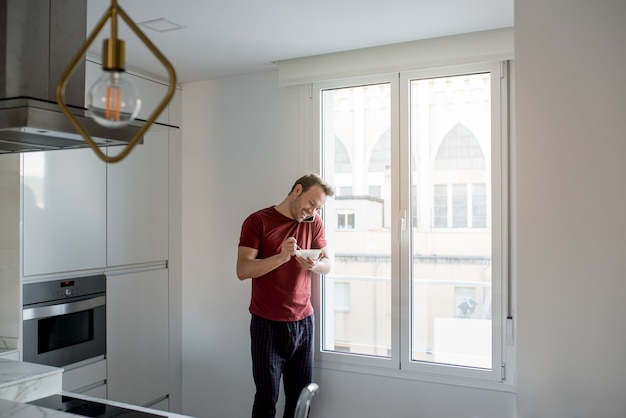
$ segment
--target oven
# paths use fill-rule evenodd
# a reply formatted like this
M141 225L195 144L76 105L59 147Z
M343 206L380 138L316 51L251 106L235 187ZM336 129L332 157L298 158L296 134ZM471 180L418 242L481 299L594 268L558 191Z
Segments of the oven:
M23 284L23 360L27 362L62 367L106 354L106 276L101 274L90 276Z

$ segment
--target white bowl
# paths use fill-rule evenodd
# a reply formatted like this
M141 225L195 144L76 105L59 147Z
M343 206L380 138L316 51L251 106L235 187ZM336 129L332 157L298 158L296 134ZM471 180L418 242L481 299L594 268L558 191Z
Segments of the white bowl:
M310 258L313 260L319 259L321 251L320 249L309 249L307 250L296 250L296 255L302 258Z

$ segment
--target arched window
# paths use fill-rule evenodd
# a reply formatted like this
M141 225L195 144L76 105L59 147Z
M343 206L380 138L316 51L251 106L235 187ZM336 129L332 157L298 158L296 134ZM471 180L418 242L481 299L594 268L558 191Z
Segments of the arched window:
M450 170L485 169L485 161L482 149L479 143L471 132L462 124L458 123L448 133L440 145L435 160L434 170Z
M434 163L433 216L433 228L485 228L487 224L487 207L486 164L483 151L478 141L469 129L459 122L448 133L439 146Z
M352 166L349 154L345 146L341 140L336 137L335 140L335 173L352 173Z
M371 151L368 166L368 178L367 183L368 191L368 195L374 197L379 198L383 198L383 190L385 182L385 173L390 169L391 161L391 154L390 133L387 129L377 140Z
M368 168L368 172L383 172L388 169L391 163L390 159L391 153L390 134L388 129L377 141L372 150L370 156Z

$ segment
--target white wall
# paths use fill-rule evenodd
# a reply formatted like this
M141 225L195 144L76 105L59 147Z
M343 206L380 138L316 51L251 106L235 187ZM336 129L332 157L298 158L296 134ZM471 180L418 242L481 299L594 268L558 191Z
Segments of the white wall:
M250 415L254 390L251 373L248 310L251 281L240 282L235 275L236 256L241 223L248 214L257 209L279 203L288 193L293 183L302 173L298 129L297 89L287 89L283 100L279 101L276 74L272 72L249 76L188 84L183 87L183 221L183 413L201 417L244 417Z
M626 129L626 2L622 0L524 0L515 2L515 48L517 71L517 152L515 157L517 202L514 206L517 236L515 242L518 318L518 417L591 418L624 418L626 414L626 332L622 322L626 316Z

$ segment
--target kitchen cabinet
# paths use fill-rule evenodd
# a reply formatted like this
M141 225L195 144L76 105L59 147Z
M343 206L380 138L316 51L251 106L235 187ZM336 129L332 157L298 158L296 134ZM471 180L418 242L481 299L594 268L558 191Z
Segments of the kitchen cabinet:
M107 266L116 266L168 260L168 173L169 146L168 131L163 129L159 131L151 130L144 137L144 143L136 146L128 156L120 162L108 165L107 182ZM120 151L113 146L109 151L115 153Z
M107 361L105 358L94 362L77 367L64 367L63 376L63 390L76 393L103 393L106 398Z
M172 100L168 106L168 121L170 126L180 127L182 124L182 115L181 108L182 110L181 97L181 91L177 89L177 90L172 99Z
M170 361L170 278L168 269L170 241L170 187L179 188L179 183L172 183L170 170L171 150L180 148L180 132L176 129L154 124L144 136L144 143L137 145L125 159L117 163L107 164L98 159L90 148L58 151L32 152L20 155L11 166L13 202L9 209L18 213L11 225L15 233L10 249L0 253L4 258L11 257L21 261L21 272L15 270L15 304L12 308L16 326L8 329L0 328L4 335L13 335L13 328L19 333L19 314L21 310L19 292L20 280L44 280L54 276L89 273L95 270L102 271L107 275L107 351L106 362L78 370L69 370L64 378L64 387L101 396L106 389L108 399L139 405L151 404L155 408L167 410L170 404L170 368L174 367ZM136 77L146 112L159 101L167 87L148 78ZM180 124L180 95L157 120L166 124L171 119ZM87 85L94 81L100 66L87 62ZM105 151L114 156L121 151L122 147L111 147ZM95 375L99 383L105 375L106 385L93 385ZM0 325L7 315L0 304ZM0 187L5 177L0 170ZM0 202L0 208L4 214L4 202Z
M77 149L73 150L23 153L22 171L23 197L23 276L63 272L99 268L103 268L106 263L106 164L97 158L91 149Z
M165 399L169 394L169 378L168 269L163 269L124 273L107 277L107 380L108 399L138 405L144 405Z
M58 151L32 152L23 154L23 189L23 273L24 277L103 268L113 266L168 260L168 166L169 128L154 125L144 136L144 144L136 146L124 161L108 165L98 159L90 148ZM167 89L166 85L128 73L142 98L146 111L161 99ZM99 65L88 61L86 75L87 89L99 76L101 69ZM170 113L178 113L167 108L157 120L162 123L168 123ZM121 151L122 147L110 147L106 152L115 155ZM139 115L145 118L150 115Z

